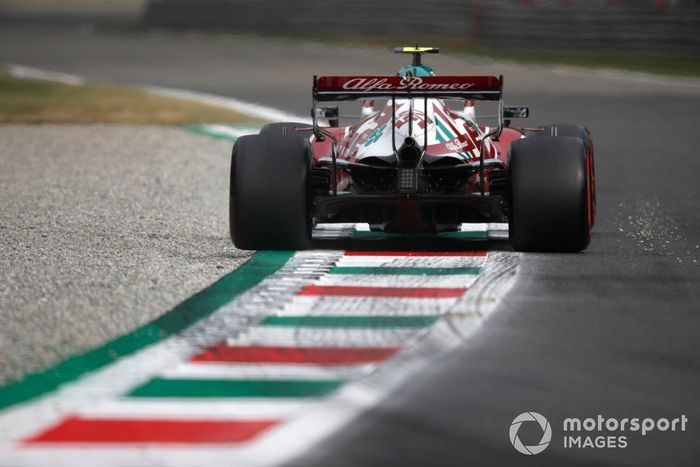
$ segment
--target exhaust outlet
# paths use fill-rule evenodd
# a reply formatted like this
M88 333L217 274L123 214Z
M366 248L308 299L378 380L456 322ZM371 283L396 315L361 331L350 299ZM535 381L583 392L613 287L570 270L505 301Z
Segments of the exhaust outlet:
M409 136L405 138L404 142L397 151L397 158L400 166L407 167L416 167L421 157L422 149L419 147L414 138Z

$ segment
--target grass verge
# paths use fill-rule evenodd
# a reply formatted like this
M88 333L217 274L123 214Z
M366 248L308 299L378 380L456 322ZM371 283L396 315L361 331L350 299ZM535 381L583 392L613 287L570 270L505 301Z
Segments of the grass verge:
M260 123L254 119L226 109L198 103L152 95L139 88L89 84L80 86L74 86L45 80L13 78L5 69L0 69L0 123L107 123L176 125L210 123L214 122L227 124Z

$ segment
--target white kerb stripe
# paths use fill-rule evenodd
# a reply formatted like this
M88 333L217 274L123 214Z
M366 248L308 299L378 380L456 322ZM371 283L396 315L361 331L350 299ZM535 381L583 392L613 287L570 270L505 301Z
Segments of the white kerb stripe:
M423 288L443 287L448 288L468 288L477 280L478 276L465 274L445 275L401 275L347 274L327 274L318 279L314 284L326 286L350 286L414 288L418 289Z
M400 257L398 256L345 256L336 261L336 266L343 267L386 267L425 268L448 268L471 267L481 267L486 260L486 256L411 256Z
M340 328L304 328L280 326L258 326L252 328L247 332L231 340L227 340L227 344L232 345L248 344L265 345L343 348L341 347L356 346L387 347L402 346L414 338L421 329L370 328L354 328L350 329Z
M322 379L346 379L360 377L376 369L377 364L349 365L337 366L333 365L293 364L270 364L213 362L211 363L185 363L165 372L163 376L170 378L193 379L305 379L317 380Z
M87 418L103 418L101 417L128 419L168 418L177 419L210 419L214 420L239 419L259 419L263 418L278 419L300 409L307 408L314 402L295 399L248 398L235 400L227 399L159 398L130 398L128 399L116 399L86 406L78 410L75 414Z
M391 315L404 316L434 314L440 314L445 312L457 302L457 298L420 299L410 298L392 298L317 296L296 296L277 314L286 316L301 315Z

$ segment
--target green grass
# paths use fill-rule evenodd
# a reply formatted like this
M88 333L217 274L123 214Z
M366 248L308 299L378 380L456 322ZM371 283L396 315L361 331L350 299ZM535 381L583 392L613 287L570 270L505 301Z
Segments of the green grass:
M43 80L15 78L0 68L0 123L112 123L180 125L184 124L219 123L237 124L242 123L255 123L254 119L232 111L198 103L152 95L138 88L88 84L80 86L75 86Z

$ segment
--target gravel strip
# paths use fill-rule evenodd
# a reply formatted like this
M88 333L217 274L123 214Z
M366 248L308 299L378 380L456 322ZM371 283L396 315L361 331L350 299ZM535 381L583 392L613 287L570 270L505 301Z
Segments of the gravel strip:
M53 364L75 353L88 350L150 321L242 263L250 254L234 249L228 236L227 215L228 179L230 144L193 135L178 128L150 126L95 125L83 126L53 125L27 126L0 126L0 303L0 385Z

